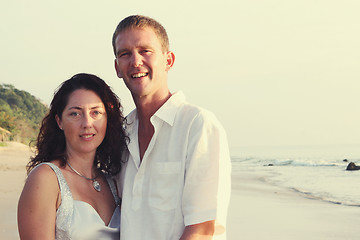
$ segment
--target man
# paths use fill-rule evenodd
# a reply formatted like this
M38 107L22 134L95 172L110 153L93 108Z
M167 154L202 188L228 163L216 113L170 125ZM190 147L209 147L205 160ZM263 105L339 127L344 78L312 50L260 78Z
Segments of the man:
M212 239L225 239L225 226L227 209L230 195L230 181L231 165L225 132L220 124L213 114L205 110L187 103L184 96L181 92L172 94L168 88L167 73L173 66L175 58L174 53L169 50L169 43L166 31L158 22L150 18L136 15L127 17L118 24L113 36L113 47L116 58L115 67L118 77L122 78L132 95L136 109L127 116L128 125L127 130L130 140L128 147L129 151L128 160L120 174L119 181L119 192L122 193L121 238L127 240L147 239L145 240Z

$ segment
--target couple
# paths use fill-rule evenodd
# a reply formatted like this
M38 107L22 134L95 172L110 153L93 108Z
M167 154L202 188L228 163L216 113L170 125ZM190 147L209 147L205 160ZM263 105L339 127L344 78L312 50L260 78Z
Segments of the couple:
M225 226L227 209L230 195L230 180L231 166L227 142L224 130L212 113L187 103L182 93L170 93L167 82L167 74L174 64L174 55L169 49L169 42L165 29L153 19L142 16L129 16L120 22L113 35L113 45L115 56L115 67L118 77L123 79L133 98L137 108L124 119L119 100L104 81L94 75L86 74L78 74L63 83L52 99L49 113L43 121L38 138L36 155L28 164L29 174L19 201L18 212L19 231L21 239L119 239L121 230L121 239L130 240L144 239L148 240L189 239L225 239Z

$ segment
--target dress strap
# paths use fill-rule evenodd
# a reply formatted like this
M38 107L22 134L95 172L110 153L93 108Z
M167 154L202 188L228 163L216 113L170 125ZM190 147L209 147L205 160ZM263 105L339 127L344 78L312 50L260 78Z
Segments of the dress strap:
M57 177L59 186L60 187L61 197L61 202L56 214L56 222L57 228L64 229L70 229L72 222L71 216L72 216L74 206L72 194L68 185L60 169L55 164L48 162L44 162L40 164L37 167L41 165L48 165L55 173Z
M72 195L69 187L60 169L54 164L49 162L45 162L40 164L37 166L44 165L48 165L55 173L57 177L61 193L61 200L68 195L72 197Z
M105 175L106 177L106 179L110 187L110 189L112 193L115 200L116 205L120 206L120 199L117 193L117 189L115 184L114 179L111 175Z

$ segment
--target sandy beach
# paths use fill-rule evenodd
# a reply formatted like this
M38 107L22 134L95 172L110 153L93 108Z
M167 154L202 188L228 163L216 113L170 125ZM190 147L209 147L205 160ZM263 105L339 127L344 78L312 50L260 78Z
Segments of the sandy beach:
M360 239L360 234L358 228L360 217L360 207L346 206L309 198L305 195L286 189L271 185L262 180L266 172L244 172L240 171L235 174L242 177L232 177L232 195L230 203L228 219L228 240L258 240L262 239L291 240L351 240Z
M360 233L358 229L358 225L360 218L360 207L352 207L334 204L315 199L311 199L304 195L290 190L271 185L263 181L264 172L247 172L239 170L233 176L232 194L228 218L228 240L275 239L298 240L346 240L360 239ZM18 143L8 143L8 147L0 147L0 186L1 198L0 209L1 213L0 224L0 239L9 240L18 239L16 214L17 202L23 186L26 176L25 166L31 154L28 146Z
M15 142L9 142L6 147L0 147L0 210L1 214L0 223L0 239L7 240L19 239L17 227L17 203L23 187L26 177L26 171L25 167L32 153L27 145Z

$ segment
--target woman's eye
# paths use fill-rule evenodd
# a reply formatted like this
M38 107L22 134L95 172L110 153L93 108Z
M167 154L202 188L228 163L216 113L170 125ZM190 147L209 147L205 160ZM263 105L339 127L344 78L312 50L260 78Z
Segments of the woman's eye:
M76 120L80 119L82 115L80 114L82 113L76 112L72 112L68 115L73 119L77 119Z
M93 116L97 118L103 115L103 112L101 111L95 110L97 111L93 111L92 114Z
M76 112L72 112L71 111L70 116L75 117L79 116L80 114Z

